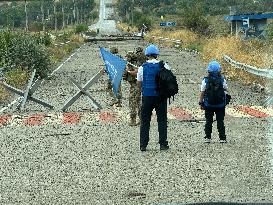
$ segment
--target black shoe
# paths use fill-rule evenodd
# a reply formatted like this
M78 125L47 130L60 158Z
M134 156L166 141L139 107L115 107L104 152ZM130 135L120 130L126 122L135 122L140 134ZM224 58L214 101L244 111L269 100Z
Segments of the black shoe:
M169 148L169 146L167 145L160 145L160 150L168 150Z
M146 147L140 147L141 152L142 151L146 151Z

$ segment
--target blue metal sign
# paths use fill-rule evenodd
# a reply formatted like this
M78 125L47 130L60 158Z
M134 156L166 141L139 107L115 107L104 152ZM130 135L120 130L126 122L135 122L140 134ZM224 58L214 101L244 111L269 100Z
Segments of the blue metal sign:
M176 26L176 22L160 22L160 26Z

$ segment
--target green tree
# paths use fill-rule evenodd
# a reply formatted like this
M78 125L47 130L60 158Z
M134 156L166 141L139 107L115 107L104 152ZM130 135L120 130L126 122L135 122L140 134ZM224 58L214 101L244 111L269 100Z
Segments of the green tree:
M133 14L135 21L134 19L133 26L135 26L139 29L141 29L143 26L144 23L149 29L151 27L152 23L152 21L149 16L143 15L143 13L138 11L134 11Z
M208 30L209 24L204 14L204 9L203 11L204 6L204 2L203 1L199 1L198 4L192 7L186 7L183 14L183 25L187 28L193 31L203 35L208 34L209 31Z
M14 1L10 4L4 4L0 6L0 26L4 27L8 26L13 27L23 27L28 29L28 27L35 28L42 26L42 30L50 29L55 28L55 24L58 29L63 28L67 25L73 23L73 24L78 23L86 22L90 21L91 13L95 6L95 0L61 0L57 1L53 0L37 0L33 1L27 0L29 1ZM54 5L55 7L55 13L54 10Z

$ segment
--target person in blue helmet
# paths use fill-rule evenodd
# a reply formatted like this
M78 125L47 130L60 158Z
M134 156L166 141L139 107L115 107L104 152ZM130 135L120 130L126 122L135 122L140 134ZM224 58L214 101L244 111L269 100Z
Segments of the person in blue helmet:
M140 150L145 152L149 141L149 135L150 123L153 109L155 109L157 117L159 137L160 150L165 150L169 149L167 138L167 99L159 97L158 89L155 78L160 69L159 62L157 58L159 54L159 49L155 45L151 44L145 50L145 55L148 59L143 65L139 67L137 74L137 83L139 91L142 93L141 119L140 132ZM170 69L166 63L165 66L168 69Z
M212 126L214 113L216 114L217 127L219 134L220 143L225 143L227 142L226 138L224 121L226 101L227 82L221 74L221 66L215 59L209 63L207 68L208 72L208 76L202 80L200 97L199 102L201 109L205 110L205 116L206 120L205 129L205 143L210 143L211 141Z

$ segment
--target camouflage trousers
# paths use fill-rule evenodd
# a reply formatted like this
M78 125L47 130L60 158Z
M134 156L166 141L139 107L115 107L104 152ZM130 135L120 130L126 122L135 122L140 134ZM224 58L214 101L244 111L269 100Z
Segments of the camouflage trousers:
M141 102L141 94L138 92L137 85L136 83L130 83L130 88L129 101L130 117L131 118L135 118L136 116L140 116Z
M112 89L112 85L110 80L108 80L107 86L107 90L109 93L112 99L112 101L116 101L121 102L122 94L121 88L121 84L119 85L118 96L115 96L115 95Z

